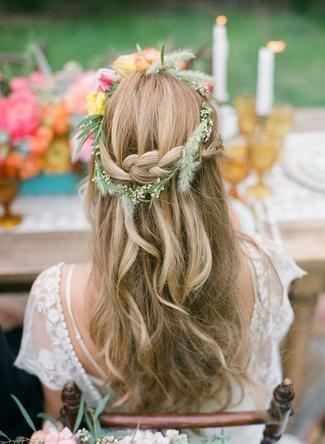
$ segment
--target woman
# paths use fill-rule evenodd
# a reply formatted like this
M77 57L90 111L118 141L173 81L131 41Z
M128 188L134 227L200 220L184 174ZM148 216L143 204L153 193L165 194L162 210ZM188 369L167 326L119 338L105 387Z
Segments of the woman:
M112 394L109 408L133 412L174 412L251 409L268 404L271 391L281 379L279 345L293 318L287 295L289 282L303 274L287 255L262 239L245 239L232 226L219 167L222 151L215 108L211 97L199 83L201 76L174 68L185 54L167 56L162 61L143 55L134 55L132 59L137 71L126 76L120 59L113 65L124 78L114 78L105 91L91 96L91 113L95 115L81 124L81 138L95 137L93 162L86 190L86 203L92 230L92 255L90 264L60 264L45 271L35 280L26 314L24 339L16 364L39 377L43 385L47 413L57 417L61 406L60 391L67 380L73 378L84 392L87 402L95 406L108 391ZM228 430L233 443L258 443L261 436L260 428L249 427L244 430ZM216 432L209 430L191 441L198 442Z

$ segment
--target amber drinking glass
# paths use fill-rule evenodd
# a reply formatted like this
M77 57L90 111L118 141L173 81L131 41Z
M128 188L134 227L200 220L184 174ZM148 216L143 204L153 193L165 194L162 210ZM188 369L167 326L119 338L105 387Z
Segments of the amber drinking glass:
M270 131L265 122L261 123L258 123L248 139L249 147L248 151L249 155L249 162L252 169L255 170L257 177L257 183L249 187L247 191L250 196L260 199L271 195L273 192L272 188L265 183L265 177L272 167L277 158L282 142L282 138L276 135Z
M240 133L247 136L252 133L256 124L255 103L255 96L249 95L241 95L236 98L234 103L238 116L238 121L239 125Z
M224 156L221 161L221 168L224 179L230 184L230 188L229 193L232 197L239 200L244 201L243 197L239 195L237 185L248 176L249 171L248 154L248 149L247 144L245 140L241 138L237 138L232 141L225 144Z
M265 123L266 129L269 133L273 134L275 138L280 139L283 141L287 133L291 130L293 123L293 107L287 104L277 104L273 106L272 111L270 115L267 119ZM276 161L281 159L281 152L282 142L279 146L278 152L276 157Z

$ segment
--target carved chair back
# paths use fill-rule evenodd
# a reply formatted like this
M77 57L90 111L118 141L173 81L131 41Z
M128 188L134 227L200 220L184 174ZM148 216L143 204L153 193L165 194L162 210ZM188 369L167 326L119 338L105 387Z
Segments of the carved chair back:
M291 405L294 398L293 386L289 379L286 379L274 389L273 396L269 409L265 412L252 411L240 412L225 412L189 414L152 414L148 415L136 414L105 413L101 415L100 421L103 426L109 428L152 429L186 429L238 426L245 426L259 424L265 424L263 435L260 444L274 444L280 439L286 427L289 418L292 414L292 409ZM63 407L61 411L61 421L66 425L72 428L76 420L80 404L81 393L74 381L68 381L65 386L62 392Z

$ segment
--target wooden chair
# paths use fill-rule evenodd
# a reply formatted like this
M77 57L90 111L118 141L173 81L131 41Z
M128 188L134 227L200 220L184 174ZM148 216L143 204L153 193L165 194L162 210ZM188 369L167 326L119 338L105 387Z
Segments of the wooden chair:
M272 444L278 441L281 437L286 427L289 418L292 414L291 404L294 398L293 386L289 379L286 379L275 388L270 406L267 412L248 411L244 412L226 412L190 414L152 414L148 415L136 414L106 413L101 415L100 421L103 426L109 428L152 429L185 429L238 426L245 426L259 424L265 424L265 427L261 444ZM68 381L62 392L63 407L61 410L61 421L71 429L75 423L80 404L81 391L73 381Z

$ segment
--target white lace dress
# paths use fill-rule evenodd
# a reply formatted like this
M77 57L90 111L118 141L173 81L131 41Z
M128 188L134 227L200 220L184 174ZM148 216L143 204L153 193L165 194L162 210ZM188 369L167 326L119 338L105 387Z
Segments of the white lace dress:
M68 331L61 304L60 287L61 263L42 272L34 282L26 310L22 343L15 365L37 376L45 386L53 390L61 390L68 379L74 379L84 394L86 401L94 407L110 389L100 380L86 373L74 349ZM256 236L253 239L266 254L280 278L282 286L277 284L271 271L272 265L268 265L259 248L248 242L243 242L243 246L249 258L255 286L255 302L251 322L252 352L249 369L253 377L260 381L267 390L265 401L267 407L273 389L282 379L279 345L286 334L293 320L293 312L288 299L288 287L293 279L303 276L304 272L298 267L286 253L269 240ZM251 426L247 427L227 428L225 432L230 438L230 444L255 444L260 443L263 426ZM214 442L213 435L218 435L218 429L208 429L200 432L200 436L191 435L191 443L207 443ZM248 390L240 404L228 410L252 410L257 408ZM201 411L218 411L218 405L210 400ZM76 337L84 347L81 337L74 324ZM67 282L67 292L70 293L69 285L69 276ZM235 400L238 388L234 385ZM290 442L282 437L281 443ZM66 300L70 301L69 293Z

